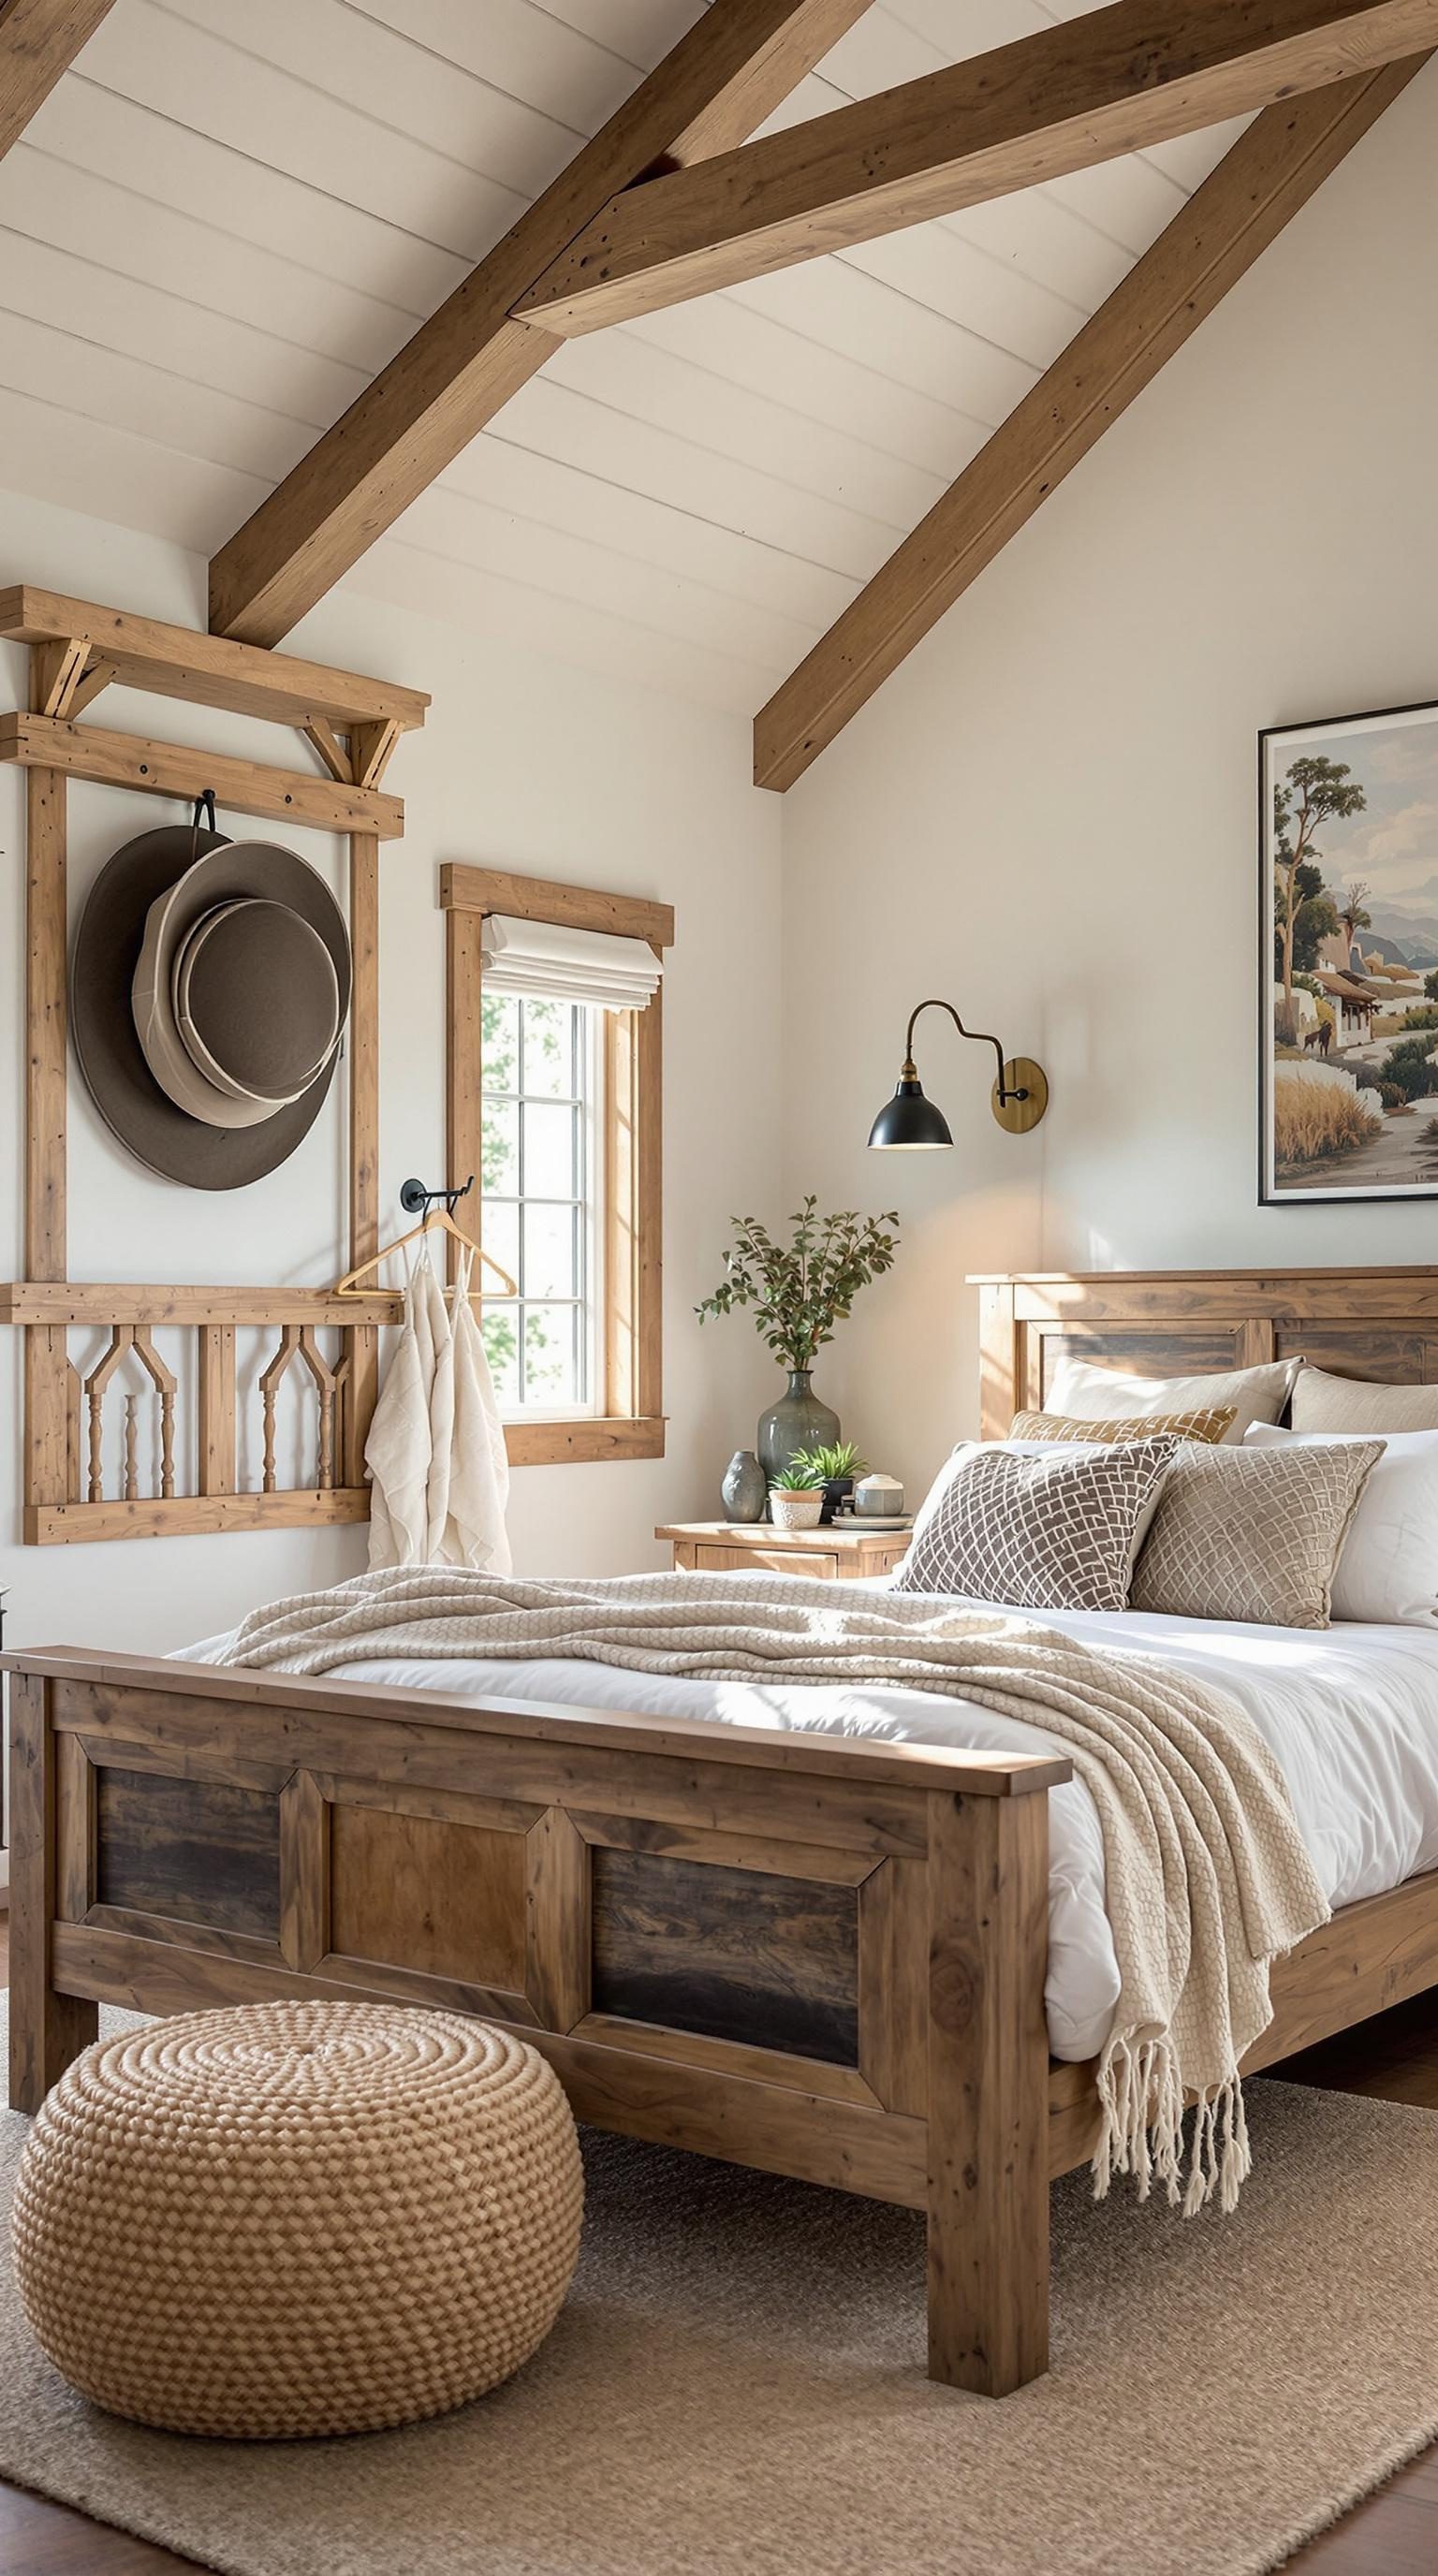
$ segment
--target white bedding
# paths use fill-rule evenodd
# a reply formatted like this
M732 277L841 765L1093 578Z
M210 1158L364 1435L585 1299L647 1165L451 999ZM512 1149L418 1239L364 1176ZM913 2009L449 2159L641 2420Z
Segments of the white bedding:
M1438 1631L1342 1622L1320 1633L1129 1613L1045 1613L1042 1624L1113 1651L1151 1654L1228 1688L1249 1712L1282 1767L1306 1846L1333 1907L1389 1889L1417 1871L1438 1867ZM1055 1749L1041 1731L1002 1718L974 1704L903 1689L775 1688L669 1680L580 1661L491 1662L383 1660L348 1663L336 1675L378 1687L408 1687L461 1696L502 1696L757 1725L1011 1751ZM1107 2036L1119 1979L1104 1901L1104 1864L1097 1814L1087 1791L1076 1781L1050 1794L1050 1950L1046 1996L1051 2048L1059 2058L1083 2060L1097 2053ZM210 1659L224 1640L189 1649L190 1660Z

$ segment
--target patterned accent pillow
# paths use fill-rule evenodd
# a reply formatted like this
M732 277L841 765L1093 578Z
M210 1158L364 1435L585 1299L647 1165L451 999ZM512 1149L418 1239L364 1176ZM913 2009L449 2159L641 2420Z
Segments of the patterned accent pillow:
M895 1590L944 1594L1032 1609L1124 1610L1134 1560L1158 1490L1178 1454L1172 1438L1147 1437L1077 1452L1063 1444L1027 1451L996 1445L967 1444L957 1450L927 1503L893 1584Z
M1193 1618L1304 1628L1328 1627L1334 1571L1363 1489L1384 1443L1353 1440L1339 1444L1269 1448L1189 1447L1173 1467L1135 1571L1130 1606L1135 1610Z
M1109 1443L1162 1435L1211 1444L1221 1443L1235 1421L1234 1406L1205 1408L1148 1417L1081 1420L1049 1413L1024 1411L1015 1414L1008 1438L1031 1442L1068 1442Z

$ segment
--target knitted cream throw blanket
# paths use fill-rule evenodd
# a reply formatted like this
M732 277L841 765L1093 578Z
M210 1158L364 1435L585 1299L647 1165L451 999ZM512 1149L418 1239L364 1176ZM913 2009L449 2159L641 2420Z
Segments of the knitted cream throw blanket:
M1114 2173L1135 2175L1141 2198L1156 2177L1189 2214L1216 2192L1228 2210L1250 2165L1238 2061L1271 2019L1267 1964L1329 1917L1277 1764L1244 1710L1224 1693L1145 1656L1104 1653L1018 1616L956 1609L951 1601L917 1594L857 1594L813 1579L677 1574L541 1583L434 1566L385 1570L252 1612L226 1644L219 1661L313 1675L362 1658L583 1659L681 1679L778 1684L896 1685L974 1702L1040 1729L1070 1756L1102 1822L1108 1912L1122 1986L1097 2075L1105 2128L1093 2165L1100 2196ZM1186 2185L1182 2173L1185 2098L1200 2106Z

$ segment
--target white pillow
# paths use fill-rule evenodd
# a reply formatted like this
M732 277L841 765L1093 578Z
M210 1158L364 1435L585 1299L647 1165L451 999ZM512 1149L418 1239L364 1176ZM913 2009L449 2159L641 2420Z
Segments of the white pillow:
M1061 1355L1056 1362L1054 1377L1044 1396L1043 1411L1085 1420L1122 1418L1211 1407L1233 1407L1235 1417L1224 1437L1225 1445L1238 1445L1252 1422L1276 1423L1283 1411L1302 1361L1300 1356L1240 1370L1151 1379L1135 1376Z
M1296 1431L1338 1432L1361 1436L1386 1436L1438 1430L1438 1388L1433 1385L1391 1384L1349 1379L1304 1364L1293 1388L1291 1420Z
M1245 1446L1336 1446L1382 1436L1383 1449L1364 1486L1337 1565L1332 1588L1332 1616L1339 1620L1438 1627L1438 1430L1386 1435L1330 1432L1292 1432L1257 1423L1246 1433Z

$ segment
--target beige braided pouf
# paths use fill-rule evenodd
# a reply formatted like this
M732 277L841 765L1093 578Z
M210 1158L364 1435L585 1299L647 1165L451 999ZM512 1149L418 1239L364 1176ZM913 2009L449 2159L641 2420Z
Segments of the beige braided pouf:
M47 2097L21 2156L12 2225L20 2297L42 2348L76 2389L114 2413L169 2430L253 2440L376 2430L441 2413L492 2389L534 2353L558 2315L578 2254L584 2183L574 2122L558 2079L535 2049L497 2026L459 2016L368 2004L283 2002L182 2016L100 2042L83 2052Z

